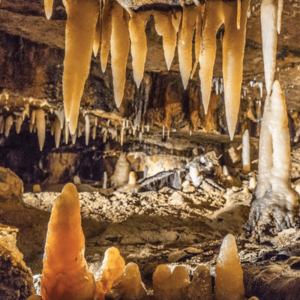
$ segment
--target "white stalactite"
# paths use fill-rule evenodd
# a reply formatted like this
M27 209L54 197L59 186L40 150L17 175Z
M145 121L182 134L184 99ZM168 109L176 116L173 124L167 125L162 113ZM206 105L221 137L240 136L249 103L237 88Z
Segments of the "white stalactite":
M42 151L44 145L46 133L46 126L45 117L45 113L43 109L39 108L36 113L36 123L37 127L38 139L39 143L40 151Z
M10 115L6 118L5 123L5 132L4 134L6 138L9 136L10 131L13 124L14 120L12 115Z
M249 133L248 129L246 129L243 135L243 147L242 151L243 165L243 170L244 172L248 172L251 170L250 153L250 140Z
M59 148L61 137L62 130L61 127L60 122L58 118L59 117L57 117L54 122L54 128L55 144L56 148Z
M45 14L47 19L50 20L52 15L53 9L53 1L55 0L44 0L44 4Z
M88 114L86 114L85 117L85 145L87 146L89 145L90 133L90 127L91 127L90 123L90 119Z
M278 0L278 7L277 22L277 31L279 35L281 32L282 14L283 10L284 0Z

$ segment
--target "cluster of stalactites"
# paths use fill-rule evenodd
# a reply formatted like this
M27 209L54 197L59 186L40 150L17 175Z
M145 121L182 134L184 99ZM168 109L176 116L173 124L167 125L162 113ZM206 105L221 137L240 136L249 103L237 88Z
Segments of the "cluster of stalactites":
M250 0L228 2L220 1L207 1L204 7L197 1L198 5L183 6L182 11L160 11L152 10L136 12L122 7L118 1L112 0L103 1L95 0L80 1L72 0L63 0L68 15L66 27L66 50L64 66L63 87L64 103L66 118L71 134L75 134L78 118L81 97L83 96L84 85L89 73L92 51L96 56L100 47L100 54L101 70L105 72L110 51L113 80L115 102L118 108L122 102L126 78L126 71L129 48L131 48L133 73L134 79L138 87L143 79L145 65L147 53L147 40L145 31L146 25L151 15L153 16L157 33L163 38L163 46L167 68L170 70L177 44L179 60L179 66L184 87L187 87L189 78L194 74L199 60L200 68L201 88L205 112L207 112L210 97L214 63L216 52L216 33L221 25L225 24L225 35L223 39L223 68L226 114L230 137L233 138L238 115L241 91L247 12ZM45 8L47 19L51 16L53 0L45 0ZM193 39L195 35L195 62L193 67Z

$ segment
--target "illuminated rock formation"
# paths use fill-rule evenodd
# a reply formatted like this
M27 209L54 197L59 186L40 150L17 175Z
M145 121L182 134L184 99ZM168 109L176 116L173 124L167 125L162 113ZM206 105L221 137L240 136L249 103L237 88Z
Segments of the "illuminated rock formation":
M215 271L216 275L215 284L215 300L244 300L245 294L243 280L243 272L238 256L238 251L235 239L233 235L229 234L224 238L217 261L216 269Z
M255 194L256 198L252 205L248 224L253 230L257 225L258 231L275 223L277 230L281 230L295 225L294 220L298 206L298 194L291 188L290 175L291 166L290 145L290 138L288 126L288 118L286 110L286 104L284 95L279 82L275 80L272 90L273 90L270 100L267 96L260 138L259 155L259 173L257 187Z

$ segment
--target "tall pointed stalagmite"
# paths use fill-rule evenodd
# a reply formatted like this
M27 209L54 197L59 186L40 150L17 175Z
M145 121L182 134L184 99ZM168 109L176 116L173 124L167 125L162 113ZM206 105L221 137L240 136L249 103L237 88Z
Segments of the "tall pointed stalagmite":
M273 0L262 0L261 7L261 21L262 39L264 67L265 81L267 93L269 95L271 94L275 71L276 65L277 40L277 3Z
M95 34L95 30L99 12L99 4L97 0L75 1L77 0L63 0L67 12L66 35L66 42L63 79L63 91L65 114L72 135L75 133L77 126L80 104L81 98L83 94L84 86L89 74L93 43Z
M40 151L42 151L44 145L46 133L46 128L45 113L43 109L39 108L36 113L36 121L37 127L38 139L39 143Z
M129 29L131 45L132 64L133 68L133 76L137 87L139 87L144 75L144 71L147 53L147 40L146 36L145 29L150 13L149 11L141 12L137 13L132 11L131 16L129 23Z
M106 70L109 53L110 47L111 33L112 27L111 20L112 16L113 0L107 0L103 2L102 23L101 32L102 30L101 39L101 46L100 59L102 72L105 72Z
M111 43L111 60L113 79L114 91L114 95L116 106L119 108L122 102L124 93L124 89L126 80L126 72L127 62L129 51L129 31L128 29L129 15L125 9L116 1L113 3L112 20Z
M178 48L179 66L182 79L184 88L186 89L191 73L192 69L192 51L194 31L197 17L198 15L198 7L194 5L190 6L183 6L183 15L181 24L178 37Z
M216 53L216 35L219 28L224 21L223 5L223 1L207 1L205 4L204 25L202 37L201 51L199 60L200 62L200 72L201 86L202 98L205 114L207 114L210 99L212 82L214 65Z
M228 234L224 239L221 246L220 252L218 257L215 271L216 275L215 282L215 300L244 300L245 294L243 279L243 272L240 261L238 255L238 251L234 235Z
M50 20L51 16L52 16L53 8L53 1L55 0L44 0L44 4L45 14L47 19Z
M172 62L174 57L177 39L177 32L175 27L174 27L172 19L173 19L173 15L171 11L166 12L156 11L152 11L153 17L154 15L155 24L155 28L157 32L157 34L163 37L163 44L164 54L167 66L167 69L170 70Z
M233 139L236 127L240 105L242 80L243 76L243 63L246 35L247 12L249 5L249 0L244 0L241 4L241 14L240 29L237 29L236 23L237 9L237 2L224 2L225 28L225 34L223 40L223 68L224 88L224 92L227 126L231 140Z
M92 274L88 271L86 261L84 257L85 245L85 240L81 224L80 206L79 197L75 185L69 183L64 188L62 192L58 197L54 204L49 223L43 265L41 284L41 295L44 300L64 299L67 300L89 300L94 299L95 283Z

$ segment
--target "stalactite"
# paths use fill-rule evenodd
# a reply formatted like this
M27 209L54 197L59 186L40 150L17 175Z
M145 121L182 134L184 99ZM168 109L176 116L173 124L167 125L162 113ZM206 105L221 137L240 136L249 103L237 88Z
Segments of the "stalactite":
M76 0L63 0L67 12L66 35L66 41L64 67L63 80L63 91L65 114L72 135L76 132L81 98L83 94L84 86L89 74L91 57L96 25L99 12L98 0L74 1Z
M61 129L63 129L65 121L65 115L64 110L55 110L54 112L55 114L58 118L60 122Z
M194 31L196 21L198 14L198 7L193 5L191 6L183 6L183 13L181 25L179 32L178 41L178 48L179 66L182 79L184 88L186 89L191 73L192 69L192 50Z
M95 140L96 138L97 131L97 127L95 126L93 126L92 131L92 139Z
M64 140L65 144L68 144L69 142L69 136L70 134L68 125L66 120L65 119L64 130ZM74 136L76 134L75 132Z
M261 7L261 19L262 41L264 67L265 81L267 93L269 95L271 94L273 81L274 81L274 77L276 65L276 59L277 37L277 5L275 0L262 0Z
M52 15L53 9L53 1L55 0L44 0L44 5L46 18L49 20L50 20Z
M216 35L219 28L224 21L223 5L223 1L206 1L205 5L204 26L202 35L202 39L200 56L199 60L200 64L200 71L199 73L201 82L201 86L202 98L205 114L207 113L210 99L214 65L216 53Z
M240 29L241 15L241 0L237 0L237 27L238 31Z
M97 23L95 32L95 36L93 44L93 53L94 57L97 57L100 45L100 41L101 27L101 21L100 16L101 12L100 12Z
M150 11L136 13L132 11L131 16L129 23L129 31L131 43L131 52L132 58L133 76L138 89L139 87L144 75L144 71L147 53L147 40L145 30L148 19L150 15Z
M108 180L107 176L107 172L105 171L103 174L103 183L102 187L103 189L107 189L107 180Z
M10 115L6 118L5 123L5 132L4 134L6 138L9 136L10 131L13 124L14 120L12 115Z
M23 122L22 116L17 116L16 119L16 133L18 134L20 133Z
M44 145L46 133L46 126L45 117L45 113L43 109L39 108L36 113L36 122L37 126L38 138L39 143L40 151L42 151Z
M56 148L59 148L61 137L61 133L62 131L59 119L57 117L54 122L54 128L55 144Z
M157 34L163 37L163 44L164 54L167 66L167 69L170 70L172 62L174 57L177 39L176 29L174 27L172 20L173 16L171 11L168 12L152 11L152 15L154 16L155 22L155 28L157 32Z
M90 133L90 127L91 127L90 123L90 119L88 114L86 114L85 117L85 145L87 146L89 145Z
M71 137L72 141L72 145L75 145L76 144L77 136L77 130Z
M284 0L278 0L278 5L277 20L277 31L279 35L281 31L281 26L282 14L283 10Z
M101 26L102 31L101 38L101 46L100 59L102 72L104 73L106 70L110 47L111 34L112 26L112 22L111 17L112 19L112 13L113 1L111 0L107 0L103 2L102 23L102 28Z
M30 133L32 133L36 120L36 111L34 108L31 113L30 128Z
M225 26L225 34L223 40L223 74L224 82L226 117L229 134L231 141L233 138L237 121L240 104L242 80L243 76L243 62L245 45L246 35L247 12L249 4L249 0L244 0L241 5L241 18L240 29L237 29L235 19L236 14L237 15L237 2L224 2Z
M122 102L123 98L126 79L126 73L127 61L129 50L129 33L128 29L129 15L116 0L113 5L112 20L111 43L111 60L113 79L114 91L114 95L116 106L119 108Z

